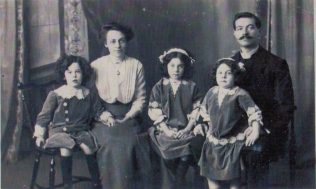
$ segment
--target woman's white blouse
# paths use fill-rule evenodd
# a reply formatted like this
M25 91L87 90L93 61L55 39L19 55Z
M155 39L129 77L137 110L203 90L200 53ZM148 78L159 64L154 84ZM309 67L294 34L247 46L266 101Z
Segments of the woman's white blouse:
M113 103L117 101L126 104L132 102L132 106L130 111L125 115L129 117L134 117L143 109L145 105L146 93L145 85L144 72L142 64L137 59L130 57L126 57L121 63L117 64L108 56L104 56L92 62L91 65L95 73L95 84L98 91L99 95L105 102L109 103Z

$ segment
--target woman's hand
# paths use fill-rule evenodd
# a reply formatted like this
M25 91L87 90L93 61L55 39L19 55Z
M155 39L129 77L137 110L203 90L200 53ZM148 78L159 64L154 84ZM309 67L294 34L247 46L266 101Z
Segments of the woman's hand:
M43 137L37 137L35 143L36 141L36 146L38 147L42 147L44 145L45 141Z
M99 120L100 121L104 124L110 127L114 126L116 121L115 120L112 115L108 112L105 111L100 115Z
M122 119L117 119L116 121L119 123L123 123L130 119L131 118L126 116Z
M246 136L246 140L245 144L246 146L250 146L254 144L257 139L259 138L260 130L260 126L257 122L253 122L255 123L252 125L252 129L251 130L249 129L248 131L248 128L245 132Z
M109 126L110 127L112 127L116 124L116 120L112 117L108 117L108 118L105 124Z

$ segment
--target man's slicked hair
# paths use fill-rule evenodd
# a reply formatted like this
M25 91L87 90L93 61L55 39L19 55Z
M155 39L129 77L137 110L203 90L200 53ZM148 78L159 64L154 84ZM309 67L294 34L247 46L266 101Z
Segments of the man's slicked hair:
M259 18L255 15L253 13L247 12L242 12L235 14L233 22L233 27L234 31L236 28L236 24L235 26L236 20L237 20L241 18L253 18L255 20L255 24L258 29L262 28L261 27L261 22Z

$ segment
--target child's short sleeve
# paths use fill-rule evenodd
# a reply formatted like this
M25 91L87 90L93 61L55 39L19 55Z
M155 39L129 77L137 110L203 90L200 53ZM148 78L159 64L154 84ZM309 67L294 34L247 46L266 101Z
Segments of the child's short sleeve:
M163 113L161 103L161 97L162 93L161 88L161 84L159 81L153 88L149 99L148 114L151 120L154 121L154 125L156 125L164 121L166 117Z
M209 122L211 121L210 116L208 113L208 102L212 95L213 95L214 89L215 88L211 88L206 94L203 100L201 105L199 114L203 119L204 122Z
M192 110L188 116L188 119L198 120L199 116L199 114L201 103L203 96L200 92L197 86L194 84L193 88L192 99Z
M248 122L251 127L253 121L257 121L258 122L262 125L263 125L262 120L262 113L258 106L257 106L253 100L250 96L249 93L244 90L241 89L238 96L238 101L240 106L247 114L248 118Z
M102 101L98 94L94 91L92 91L90 90L91 103L91 107L92 111L90 112L91 114L91 118L95 120L99 120L101 114L103 113L104 109L102 105Z

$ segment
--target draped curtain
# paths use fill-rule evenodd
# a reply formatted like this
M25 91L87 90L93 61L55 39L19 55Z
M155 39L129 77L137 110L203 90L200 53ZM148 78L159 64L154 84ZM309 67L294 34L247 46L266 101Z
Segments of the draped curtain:
M1 7L0 15L1 23L0 29L1 35L0 45L1 51L0 49L1 57L0 55L1 61L1 70L2 74L1 83L1 95L2 93L1 104L2 107L1 112L1 138L5 137L5 132L10 113L10 108L9 110L12 95L13 91L13 82L15 66L14 62L15 60L15 27L16 29L15 20L15 1L1 1L0 7Z
M141 60L145 68L148 94L160 77L158 56L166 49L175 46L186 48L194 54L196 59L194 79L204 93L211 86L210 79L210 70L218 58L230 56L238 47L233 36L232 20L235 13L242 11L249 11L258 15L263 22L261 44L275 54L287 60L291 72L294 88L296 109L295 116L295 133L297 141L298 157L299 165L311 160L314 162L315 149L314 144L315 137L314 124L314 82L313 5L313 0L290 0L286 1L268 0L189 0L183 1L177 0L173 1L167 0L140 0L136 1L124 0L119 1L113 0L95 0L91 1L82 1L84 12L88 22L89 52L91 61L97 58L106 52L98 38L98 32L102 24L115 21L131 26L136 35L129 45L128 54Z
M194 80L204 93L212 85L210 77L211 68L219 58L230 55L239 48L232 34L232 21L234 13L242 11L250 11L260 16L263 22L263 31L261 43L264 47L270 46L273 53L287 60L289 65L293 81L297 110L295 114L295 128L300 165L310 161L314 162L315 155L314 104L314 66L313 0L290 0L286 1L268 0L188 0L184 1L176 0L139 0L135 1L127 0L81 0L82 5L88 24L88 39L90 60L94 60L106 52L98 38L98 32L102 24L115 21L131 26L136 35L129 45L128 54L141 60L146 72L147 90L148 94L152 87L160 78L158 55L168 48L178 46L186 49L193 53L196 59ZM23 109L23 100L21 91L17 89L17 83L25 81L27 70L25 63L24 26L25 28L23 0L5 0L0 2L0 34L1 70L2 74L1 83L1 133L2 157L6 154L6 158L12 161L18 159L18 153L21 149L21 142L23 134L23 126L26 122Z
M1 72L2 76L1 81L1 123L1 155L3 159L12 162L17 161L19 157L19 154L22 150L21 146L23 142L25 135L22 135L23 127L25 124L24 114L26 113L23 108L24 98L21 90L18 89L18 83L24 83L26 75L25 62L25 52L24 7L23 0L12 1L10 0L0 1L1 9L0 13L1 24L0 28L1 36L1 56ZM29 141L31 139L25 139Z
M315 100L314 59L314 23L313 0L300 0L276 1L271 0L271 52L286 59L289 66L293 82L296 109L295 116L295 120L294 124L295 128L295 135L297 142L297 151L298 167L302 166L311 167L315 165L315 113L314 109L315 105L314 98Z

